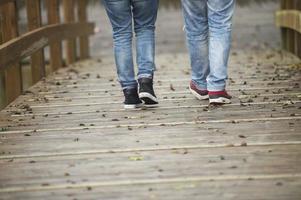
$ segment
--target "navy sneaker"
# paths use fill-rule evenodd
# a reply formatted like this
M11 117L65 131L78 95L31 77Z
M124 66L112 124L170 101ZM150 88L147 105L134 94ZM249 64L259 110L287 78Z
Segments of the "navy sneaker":
M144 102L145 106L156 106L158 104L158 100L154 92L153 85L153 79L151 78L141 78L138 80L139 86L139 98Z
M140 100L137 92L137 88L131 88L129 89L124 89L123 92L125 97L124 106L125 109L132 109L141 108L143 106L143 102Z
M223 91L209 91L209 100L210 104L230 104L231 102L232 96L230 96L225 90Z
M196 84L192 81L191 80L189 88L191 93L198 99L201 100L208 100L209 98L208 91L206 90L200 90Z

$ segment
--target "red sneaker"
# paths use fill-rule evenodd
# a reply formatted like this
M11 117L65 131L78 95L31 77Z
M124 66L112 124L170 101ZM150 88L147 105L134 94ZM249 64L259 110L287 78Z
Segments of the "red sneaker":
M209 98L208 91L206 90L202 90L198 89L198 86L192 81L190 82L190 86L189 88L191 92L197 99L202 100L208 100Z
M223 91L209 91L209 100L210 104L230 104L231 102L232 96L230 96L225 90Z

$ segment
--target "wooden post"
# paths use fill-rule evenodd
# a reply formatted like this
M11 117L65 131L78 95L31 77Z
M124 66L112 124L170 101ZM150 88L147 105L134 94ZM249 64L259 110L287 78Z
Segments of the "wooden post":
M55 42L50 44L50 63L52 71L55 71L63 66L62 53L62 46L61 42ZM46 0L47 14L48 20L48 24L56 24L60 23L59 5L59 1L57 0Z
M70 23L75 22L75 16L74 12L75 4L74 0L63 0L64 19L64 20L66 23ZM68 39L66 43L66 48L67 64L71 64L75 62L76 60L76 39Z
M28 23L28 30L31 31L41 27L42 23L41 22L41 9L40 0L26 0L27 15ZM32 84L34 84L40 80L41 78L45 76L45 65L44 52L43 50L39 50L31 56L31 66L32 80Z
M294 35L294 30L288 29L287 28L286 42L287 46L287 50L291 52L292 53L294 53L295 48L293 47L295 46L294 42L295 42L294 40L295 36L294 38L295 33ZM285 5L286 4L285 8L288 9L293 9L294 7L294 0L286 0L285 3L286 1Z
M0 110L4 108L6 104L6 100L5 87L5 77L4 73L1 72L0 75Z
M295 41L296 47L296 53L301 59L301 33L297 32L296 33L296 43ZM301 2L300 0L296 0L296 9L300 11L301 11ZM300 27L300 22L299 25Z
M89 56L89 40L87 36L81 36L79 42L80 40L80 59L87 59ZM78 6L78 16L79 22L87 22L87 0L77 0Z
M17 20L16 11L16 4L11 2L5 5L1 6L0 10L0 14L2 30L1 29L2 34L2 38L3 42L6 42L18 36ZM16 65L11 66L6 70L5 71L5 82L6 100L6 104L10 103L11 102L21 94L22 90L22 79L21 68L19 64L14 64Z
M0 71L0 109L3 109L5 107L6 103L5 85L5 75L3 71ZM2 21L0 18L0 46L2 43ZM1 18L1 14L0 16Z
M287 35L287 30L289 29L285 28L281 28L281 32L282 44L282 48L286 50L288 50L287 47L287 39L286 41ZM286 7L286 0L281 0L280 3L280 10L284 10Z

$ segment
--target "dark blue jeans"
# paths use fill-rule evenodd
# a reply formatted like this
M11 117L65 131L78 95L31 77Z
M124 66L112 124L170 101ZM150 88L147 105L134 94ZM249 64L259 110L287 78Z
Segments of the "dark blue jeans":
M133 29L134 28L136 39L136 51L137 53L136 60L138 67L138 78L142 78L144 77L151 78L155 70L155 23L157 18L158 0L103 0L105 7L113 29L113 34L115 58L119 80L123 89L137 87L137 83L135 76L132 47Z

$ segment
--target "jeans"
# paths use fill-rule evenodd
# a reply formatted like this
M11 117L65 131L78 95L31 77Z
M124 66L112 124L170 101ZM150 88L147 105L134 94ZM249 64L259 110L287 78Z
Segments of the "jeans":
M187 45L189 50L192 70L192 81L198 85L200 90L219 91L225 90L227 75L227 68L231 43L232 21L232 16L233 16L235 0L182 0L182 4L184 16Z
M137 87L137 82L135 78L135 72L134 67L132 46L133 30L133 23L134 25L134 30L136 38L136 50L137 54L136 58L136 62L138 66L138 78L152 78L156 67L155 66L155 23L157 18L158 4L158 0L103 0L104 5L113 28L113 35L115 59L119 81L123 89Z

